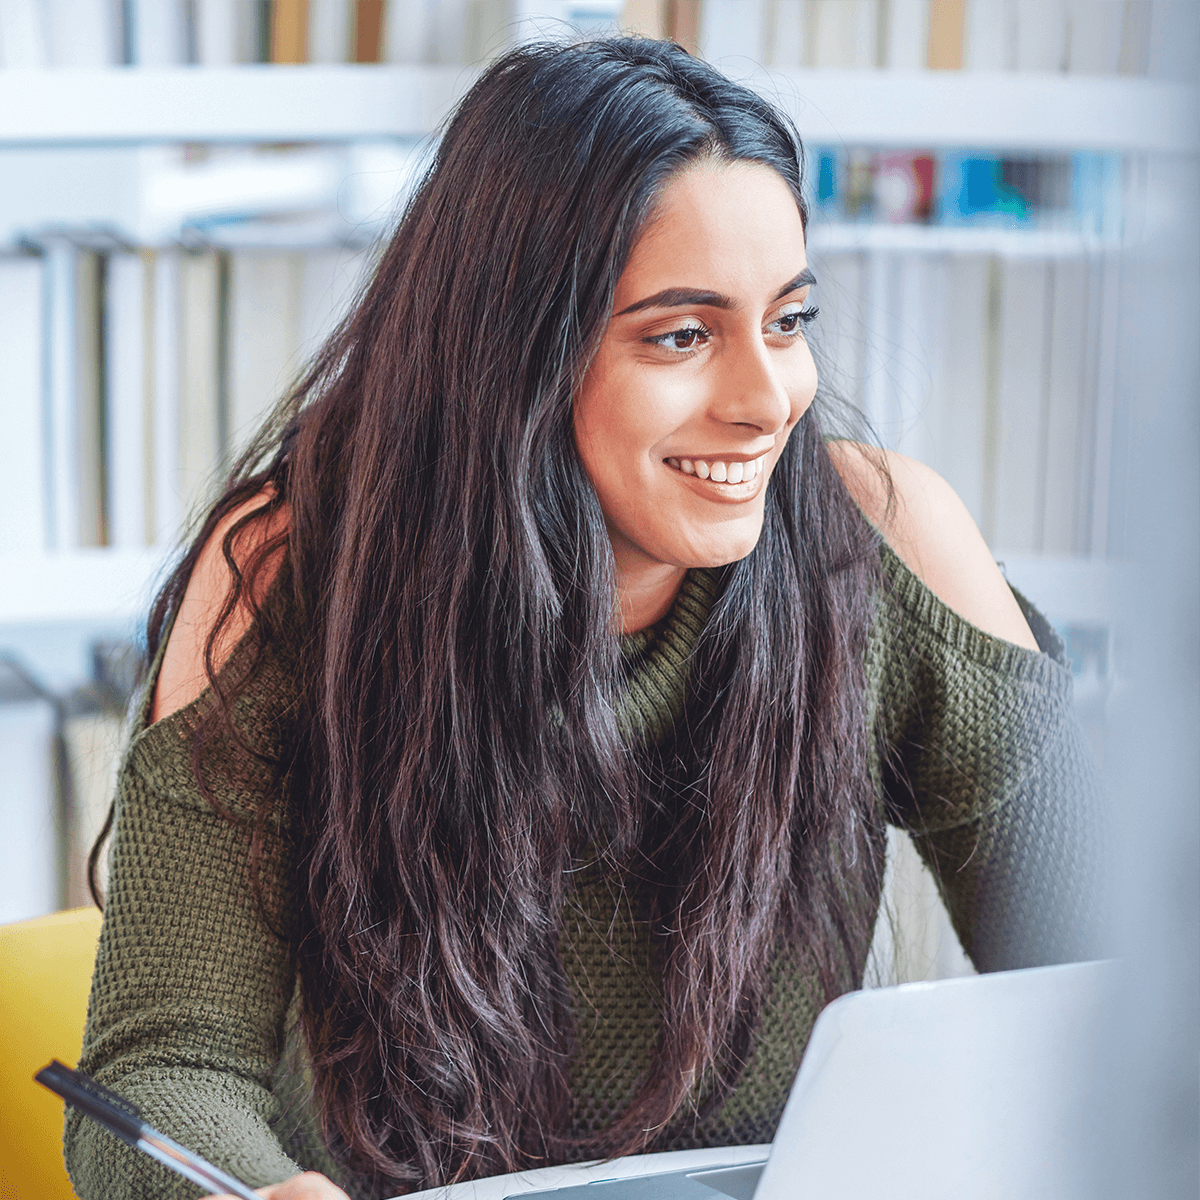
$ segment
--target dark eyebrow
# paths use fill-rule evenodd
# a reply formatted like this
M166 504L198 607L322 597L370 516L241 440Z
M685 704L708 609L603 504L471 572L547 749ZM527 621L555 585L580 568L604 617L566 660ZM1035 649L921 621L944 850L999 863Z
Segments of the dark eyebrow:
M810 286L814 286L818 283L812 271L807 267L776 293L773 299L777 300L793 291Z
M673 287L637 301L615 315L620 316L652 307L679 307L696 305L726 309L734 307L732 299L720 293L704 290L680 287ZM795 290L816 284L816 279L810 269L806 268L774 294L773 300L777 300Z
M733 301L728 297L716 292L682 287L673 287L637 301L616 315L624 315L652 307L676 307L698 305L728 309L733 306Z

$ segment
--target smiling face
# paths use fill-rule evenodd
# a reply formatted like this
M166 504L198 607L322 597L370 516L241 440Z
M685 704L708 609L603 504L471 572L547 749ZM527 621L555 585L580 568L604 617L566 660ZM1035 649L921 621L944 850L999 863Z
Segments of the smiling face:
M751 553L762 530L766 484L793 428L813 400L818 376L802 330L813 313L805 306L812 277L807 268L803 226L794 196L777 173L762 164L706 161L683 170L665 190L618 283L611 320L575 403L574 424L577 446L604 513L615 556L625 631L639 629L665 615L687 568L725 565Z

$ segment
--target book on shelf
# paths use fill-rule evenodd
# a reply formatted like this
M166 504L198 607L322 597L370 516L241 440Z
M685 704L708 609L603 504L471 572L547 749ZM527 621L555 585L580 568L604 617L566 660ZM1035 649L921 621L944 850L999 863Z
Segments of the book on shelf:
M1083 417L1088 401L1083 387L1087 376L1087 335L1091 265L1081 260L1048 263L1050 297L1048 307L1049 352L1046 357L1045 412L1042 441L1035 550L1044 554L1071 555L1087 548L1080 538L1078 506L1084 454L1088 450L1087 427Z
M45 547L47 531L47 471L42 415L43 393L43 318L44 314L43 263L39 255L0 256L0 396L5 397L3 435L0 442L0 555L36 552Z
M930 379L929 360L936 347L935 329L938 319L936 265L925 256L914 254L874 254L866 257L863 275L863 388L860 406L870 422L873 433L884 446L916 458L922 458L922 434L929 403Z
M810 0L809 28L814 66L866 69L881 65L879 57L879 34L885 8L882 0Z
M50 60L44 9L39 0L0 0L0 66L19 68L40 68L49 65Z
M871 68L1059 72L1140 75L1151 69L1156 47L1171 39L1172 0L657 0L27 0L0 0L0 64L8 66L76 66L265 63L477 62L492 56L512 41L577 31L587 35L618 28L675 40L713 60L746 59L781 68Z
M1010 552L1068 555L1092 552L1089 518L1093 474L1098 468L1098 427L1104 419L1097 406L1099 306L1104 303L1103 267L1092 260L1002 259L979 254L936 256L895 253L820 253L812 254L820 316L810 338L823 386L859 407L884 445L925 461L952 485L991 544Z
M19 655L0 649L0 761L5 775L0 793L0 816L6 836L0 850L0 922L13 921L89 903L86 873L87 857L105 819L113 795L127 709L141 661L140 650L127 640L100 639L91 644L92 678L64 692L53 692ZM106 863L100 861L98 874L103 887Z
M284 63L296 64L308 61L308 37L309 5L307 0L275 0L271 6L269 36L269 61L278 64Z
M172 248L155 252L151 260L152 296L151 318L152 378L151 431L152 466L148 474L148 508L153 517L149 545L169 545L176 539L181 522L182 508L179 467L180 449L179 416L181 375L180 366L180 305L179 250Z
M229 283L228 454L234 458L276 403L301 374L303 368L344 312L358 285L366 256L337 249L303 253L248 250L231 252Z
M1022 71L1060 72L1066 71L1068 50L1066 38L1067 26L1065 0L1016 0L1015 41L1015 70Z
M249 7L236 0L195 0L185 9L186 17L185 37L188 50L188 61L202 66L223 67L239 61L239 8Z
M142 646L127 639L104 637L90 644L91 677L58 699L59 731L65 768L62 786L63 887L66 906L74 907L91 903L87 871L89 854L103 826L115 794L121 751L127 738L131 700L141 679L145 660ZM97 883L102 894L107 884L107 855L97 859Z
M764 0L762 11L763 26L762 31L762 60L765 66L775 68L799 68L805 66L809 42L805 7L802 0Z
M1118 71L1124 75L1143 75L1149 72L1154 31L1155 17L1169 7L1170 0L1142 0L1141 4L1133 1L1125 6ZM1179 8L1187 7L1180 3Z
M123 16L123 49L120 61L128 65L151 67L164 67L195 61L194 35L189 37L189 17L193 16L195 6L156 0L123 0L120 6Z
M43 324L39 341L43 349L43 391L40 404L44 433L47 511L46 533L49 546L63 550L106 544L103 391L104 321L103 261L98 251L61 233L47 239L43 254Z
M299 315L303 260L301 253L246 250L230 254L228 416L231 460L236 458L299 369Z
M1115 75L1120 71L1127 10L1130 6L1123 0L1066 0L1064 16L1067 70L1075 74Z
M996 332L996 380L988 438L992 446L993 467L984 501L990 544L1021 552L1033 552L1038 540L1039 453L1044 440L1046 359L1049 352L1048 342L1050 287L1050 266L1043 262L1010 260L999 265L999 309Z
M179 395L180 367L178 254L143 251L108 255L105 320L107 437L102 451L107 481L105 544L128 548L169 541L179 526Z
M885 6L882 16L882 65L899 70L918 70L927 67L930 23L930 8L928 0L891 0Z
M708 34L700 40L704 56L717 60L732 56L746 56L770 66L794 68L872 68L888 64L888 51L894 40L898 53L905 54L912 36L907 20L914 14L919 22L929 0L900 0L898 23L890 24L893 5L887 0L748 0L702 0L701 22Z
M339 63L348 61L352 22L352 0L309 0L307 7L307 59L313 63ZM397 58L393 61L420 61L419 57L407 58Z
M973 150L932 153L926 150L872 152L866 148L808 147L807 171L814 208L831 221L1052 230L1118 239L1121 231L1121 198L1120 156L1083 151L1072 155L1004 156Z
M928 36L927 41L926 64L931 70L957 70L963 66L963 48L966 0L929 0L927 23Z
M384 20L385 0L355 0L353 8L353 28L352 41L353 61L360 63L373 63L380 62L383 48Z
M820 312L809 337L820 377L825 389L861 407L863 383L865 310L863 305L866 255L856 253L837 252L825 254L816 249L810 256L810 265L818 281L811 295Z
M705 0L700 10L697 33L697 49L704 58L719 63L723 60L740 60L761 61L769 57L769 50L763 45L766 29L764 5L755 0Z
M1069 555L1093 552L1087 520L1088 486L1096 458L1095 331L1094 311L1102 299L1097 264L1084 260L963 259L952 262L954 302L947 310L948 324L931 427L934 450L926 460L950 481L968 505L990 544L1010 553ZM983 452L975 479L962 471L963 454L973 444ZM974 426L962 432L964 419Z
M178 352L180 369L179 409L178 414L179 448L178 472L181 518L185 528L190 528L206 504L213 499L220 482L227 419L223 378L226 334L223 318L228 267L226 255L208 247L182 253L179 260L180 311Z
M342 317L359 287L369 252L332 247L303 251L219 250L209 247L134 250L117 244L87 245L62 235L47 238L43 254L0 258L0 316L4 316L0 382L8 401L5 440L0 445L0 494L6 519L0 527L0 554L106 546L127 549L170 544L213 493L225 468Z
M930 362L933 384L923 426L922 459L949 482L981 529L985 523L984 490L988 445L985 434L992 363L989 356L989 294L997 261L980 255L962 255L945 259L941 272L942 304L938 344Z
M299 375L356 294L370 252L331 248L296 251L190 249L135 251L54 244L43 257L0 263L14 305L15 352L0 367L23 396L4 483L36 518L5 533L15 547L106 545L129 548L169 543L212 495L224 469ZM991 541L1010 550L1074 553L1089 549L1088 515L1102 415L1094 414L1101 260L925 254L911 250L822 250L819 221L812 242L821 317L813 337L824 381L865 411L884 443L923 459L950 479ZM42 363L59 364L59 387L43 388ZM43 416L49 417L50 455L43 454Z
M105 335L106 341L107 476L108 532L109 544L118 547L146 546L148 529L146 486L148 456L147 433L150 421L147 409L151 382L148 369L148 295L147 266L143 255L133 251L110 255L107 266Z
M48 65L70 67L105 67L119 65L123 60L123 21L120 7L107 0L40 0L47 53Z
M106 432L104 416L104 259L95 249L79 247L75 256L75 309L73 349L74 378L72 448L74 458L77 544L84 547L106 545L106 477L104 466Z
M5 835L0 841L0 923L12 922L56 911L60 906L63 852L63 826L56 773L60 766L57 738L57 715L54 703L25 685L24 673L18 674L0 656L0 762L3 766L3 785L0 789L0 819Z
M124 731L121 716L110 709L88 706L84 711L67 716L63 722L62 736L70 774L70 807L64 832L65 902L67 908L92 904L87 877L87 863L91 848L100 832L114 795ZM107 881L107 860L103 854L97 864L97 882L103 894Z
M873 165L872 204L877 219L890 224L907 223L928 223L933 215L935 158L929 153L892 152L880 154Z

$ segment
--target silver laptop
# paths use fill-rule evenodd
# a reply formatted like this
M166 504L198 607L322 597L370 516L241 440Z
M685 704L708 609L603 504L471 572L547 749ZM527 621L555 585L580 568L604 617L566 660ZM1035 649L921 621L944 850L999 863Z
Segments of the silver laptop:
M976 1200L1090 1200L1109 1191L1113 1120L1106 1054L1112 1047L1117 974L1115 964L1100 962L1038 968L850 993L827 1006L816 1023L772 1146L761 1161L722 1163L546 1189L513 1187L505 1195L575 1200L789 1200L793 1197L850 1200L937 1200L941 1197Z

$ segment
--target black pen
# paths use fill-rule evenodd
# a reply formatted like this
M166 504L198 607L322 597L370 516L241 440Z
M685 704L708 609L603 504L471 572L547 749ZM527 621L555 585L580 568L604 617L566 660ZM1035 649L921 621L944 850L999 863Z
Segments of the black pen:
M84 1072L71 1069L56 1059L35 1074L35 1079L127 1144L135 1147L212 1193L232 1194L243 1200L263 1200L246 1185L154 1129L142 1120L140 1110L129 1101L97 1083Z

